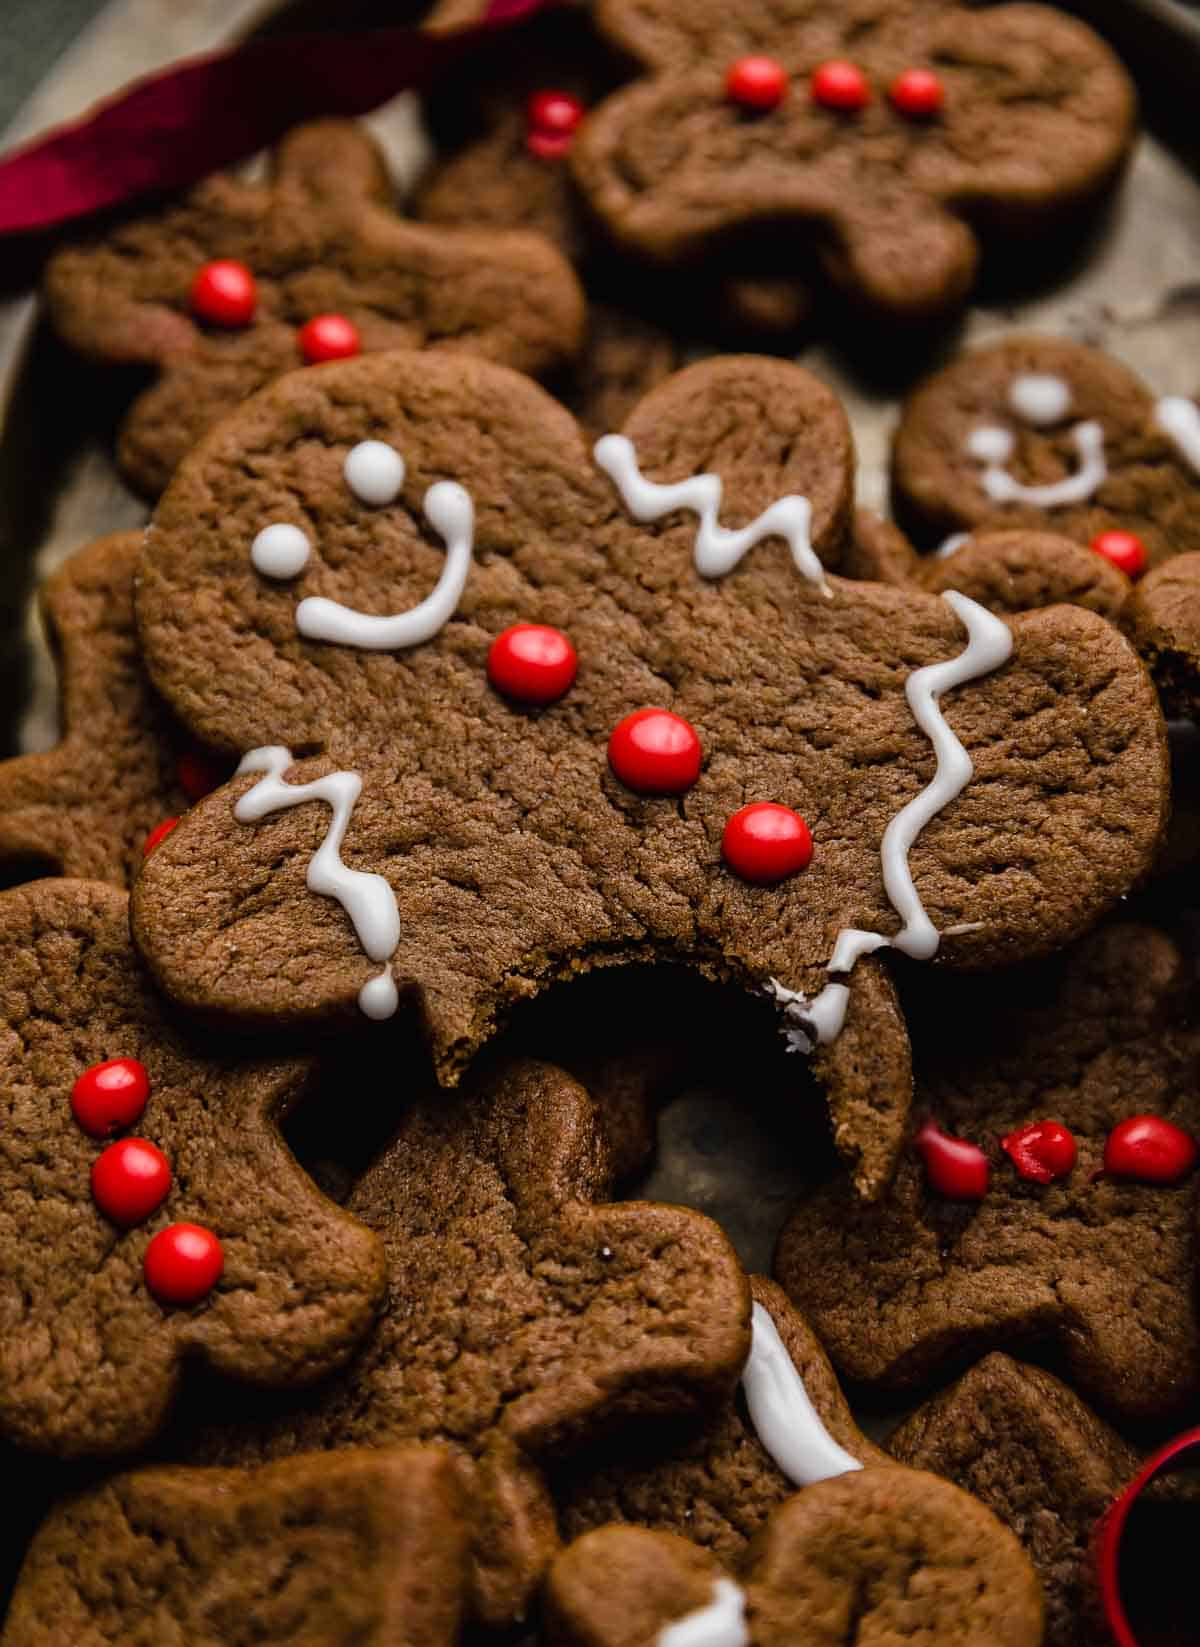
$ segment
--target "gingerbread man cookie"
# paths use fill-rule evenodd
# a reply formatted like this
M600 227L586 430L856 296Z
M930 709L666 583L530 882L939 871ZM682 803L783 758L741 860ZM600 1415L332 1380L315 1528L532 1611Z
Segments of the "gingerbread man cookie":
M341 1364L371 1324L385 1282L378 1238L319 1194L282 1144L276 1120L303 1088L306 1068L295 1062L251 1061L207 1040L203 1051L168 1018L130 948L126 894L99 882L39 881L0 896L0 1035L3 1039L2 1279L0 1290L0 1429L22 1445L62 1457L114 1454L146 1443L166 1416L185 1358L199 1358L235 1378L275 1387L310 1381Z
M62 738L56 748L0 763L0 862L10 883L36 870L130 886L142 863L148 836L166 819L174 817L228 776L228 766L188 743L150 687L141 662L133 613L133 577L144 539L140 530L102 539L75 554L48 582L42 594L43 612L60 670Z
M455 1646L465 1609L470 1509L451 1454L443 1448L413 1446L299 1457L251 1471L155 1467L129 1472L61 1503L45 1521L28 1552L0 1641L7 1647L151 1647L169 1641L181 1647L336 1647Z
M1194 1293L1194 1169L1200 1123L1195 1071L1200 1054L1193 962L1170 936L1151 927L1112 924L1087 938L1064 960L930 1000L915 1025L916 1115L924 1121L885 1201L866 1209L844 1183L831 1183L800 1205L782 1234L776 1271L788 1294L809 1317L843 1375L893 1389L910 1387L980 1351L1022 1343L1053 1348L1079 1390L1108 1410L1131 1419L1161 1418L1181 1409L1200 1392L1200 1325Z
M681 265L765 221L788 225L800 255L814 250L831 281L859 301L903 319L926 319L962 301L973 284L979 246L965 219L974 216L1024 232L1092 197L1113 179L1131 144L1134 108L1133 88L1116 58L1088 28L1054 10L1024 3L972 11L931 0L832 7L817 0L779 0L755 8L705 0L683 7L657 0L601 0L596 17L603 32L645 66L646 76L609 97L587 117L570 151L573 170L585 197L620 245L663 264Z
M100 362L153 367L159 379L137 399L119 436L119 462L132 483L151 497L161 491L181 458L213 424L254 391L297 366L398 347L423 347L481 355L533 373L551 370L570 358L581 342L585 307L576 277L554 249L534 236L436 228L402 221L390 207L391 189L381 155L367 135L353 124L329 121L297 127L278 148L268 185L251 185L223 175L207 180L178 205L119 227L93 244L63 249L48 264L44 293L52 324L71 345Z
M414 1440L446 1442L460 1455L476 1519L473 1558L474 1610L495 1624L521 1617L558 1540L539 1464L559 1460L597 1435L667 1413L704 1412L734 1386L747 1350L749 1305L746 1281L728 1242L715 1225L696 1212L647 1202L608 1204L618 1162L628 1166L629 1151L613 1136L614 1123L576 1082L556 1067L526 1059L476 1081L468 1092L435 1093L417 1105L348 1198L346 1210L380 1234L388 1254L389 1294L374 1335L338 1381L284 1404L277 1397L200 1444L201 1456L237 1463L353 1444Z
M1023 335L969 351L919 385L905 404L894 441L892 483L897 515L921 543L953 550L957 536L987 527L1053 532L1093 547L1134 578L1173 556L1200 549L1200 407L1184 396L1155 397L1127 367L1100 351L1062 339Z

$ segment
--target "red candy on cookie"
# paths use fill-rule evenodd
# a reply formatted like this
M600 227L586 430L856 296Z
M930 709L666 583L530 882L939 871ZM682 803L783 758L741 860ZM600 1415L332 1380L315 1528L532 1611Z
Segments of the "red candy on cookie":
M889 88L889 100L897 111L911 118L923 119L932 117L942 110L944 103L944 88L938 76L928 69L910 68L899 75Z
M180 821L180 817L171 817L164 820L152 830L143 843L143 857L148 857L156 848L178 825Z
M640 793L654 795L679 795L694 785L700 773L702 750L698 735L686 720L664 709L648 707L634 712L621 721L609 737L608 756L613 772L628 787Z
M171 1170L167 1158L155 1145L142 1138L126 1138L109 1146L94 1162L91 1173L91 1186L94 1199L100 1211L115 1224L128 1227L141 1223L160 1206L171 1188Z
M220 259L205 264L195 276L190 292L190 304L193 312L198 318L215 325L233 329L245 328L253 321L257 304L257 289L254 274L243 264L234 260Z
M1008 1134L1001 1141L1001 1146L1010 1157L1021 1176L1041 1184L1047 1184L1069 1175L1077 1160L1077 1147L1071 1131L1060 1122L1048 1120L1030 1123Z
M950 1199L963 1200L982 1200L988 1192L990 1173L987 1158L978 1146L945 1133L931 1120L927 1120L915 1135L914 1144L922 1158L930 1186L938 1193Z
M789 77L781 64L768 56L750 55L733 62L726 75L726 91L730 100L748 109L765 112L778 106L786 94L790 85Z
M109 1137L138 1120L145 1108L149 1093L149 1079L144 1065L134 1058L118 1057L90 1067L76 1081L71 1093L71 1106L76 1121L88 1135L97 1138Z
M1112 1129L1106 1142L1103 1161L1104 1171L1113 1177L1155 1184L1172 1184L1180 1181L1192 1171L1200 1154L1196 1141L1189 1133L1160 1117L1152 1115L1139 1115L1124 1120Z
M199 1302L211 1292L223 1273L224 1259L220 1242L212 1232L199 1225L179 1223L167 1227L154 1236L146 1250L143 1263L144 1275L149 1290L161 1304L185 1306Z
M298 330L297 342L305 362L311 365L353 357L361 353L361 339L357 328L344 316L333 312L314 317Z
M548 704L562 697L574 683L578 668L578 656L569 638L559 630L545 625L519 623L503 631L493 642L488 653L487 670L490 683L506 697L518 702L536 705Z
M1118 529L1111 529L1098 534L1090 542L1090 548L1132 579L1137 579L1145 571L1147 563L1147 552L1141 539L1134 533Z
M865 75L855 64L844 60L833 59L822 64L811 74L810 89L813 100L825 107L845 112L853 112L863 109L871 100L871 89Z
M555 158L564 154L570 146L571 139L583 118L584 106L580 99L569 93L555 90L544 90L533 94L528 101L526 110L527 120L526 144L530 151L541 158Z
M747 805L731 816L725 827L722 838L722 855L730 868L741 878L754 884L774 884L806 868L812 858L813 848L811 833L803 818L790 808L771 802L760 802Z

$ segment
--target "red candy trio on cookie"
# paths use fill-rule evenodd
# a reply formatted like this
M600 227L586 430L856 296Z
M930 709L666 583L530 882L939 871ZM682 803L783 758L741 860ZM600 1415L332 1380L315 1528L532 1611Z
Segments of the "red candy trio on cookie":
M862 70L849 61L835 59L823 63L814 70L810 82L810 90L813 100L824 107L844 112L855 112L867 106L872 96L870 85Z
M1132 579L1137 579L1145 571L1148 557L1143 541L1134 533L1119 529L1110 529L1095 536L1090 543L1090 548Z
M624 718L611 734L608 747L609 762L617 778L629 788L647 795L678 795L691 788L699 777L702 755L699 737L687 721L667 710L648 707L636 711Z
M495 689L511 700L532 705L546 705L564 696L574 683L578 668L578 656L568 636L553 627L528 623L519 623L503 631L493 642L488 652L487 669L489 680Z
M194 277L190 293L190 306L197 317L212 324L232 329L244 328L252 323L257 305L257 288L254 275L244 264L233 260L215 260L204 265Z
M769 801L748 804L731 816L723 830L722 854L727 864L740 878L755 884L774 884L807 867L814 853L811 834L803 817L785 806Z
M1200 1150L1191 1135L1163 1118L1152 1115L1138 1115L1123 1121L1113 1128L1106 1142L1103 1161L1104 1172L1112 1177L1164 1185L1179 1182L1195 1168Z
M747 109L763 112L776 108L788 91L790 80L782 65L768 56L750 55L735 61L726 74L726 94L731 101Z
M220 1242L212 1232L201 1226L188 1223L179 1223L167 1227L154 1236L147 1247L143 1262L144 1277L149 1290L159 1302L166 1305L185 1306L198 1303L212 1291L223 1273L224 1259Z
M109 1146L94 1162L91 1173L92 1193L99 1210L114 1223L128 1227L144 1222L162 1203L171 1188L171 1171L166 1156L153 1144L142 1138L127 1138Z
M149 1079L144 1065L134 1058L119 1057L91 1066L75 1081L70 1102L75 1119L84 1132L94 1138L111 1137L137 1121L145 1109L149 1093Z
M931 1120L927 1120L915 1135L914 1144L921 1155L930 1187L950 1200L982 1200L988 1192L990 1174L989 1165L983 1150L967 1141L946 1134Z
M556 90L544 90L532 94L526 106L526 144L530 151L540 158L556 158L566 153L585 112L583 102L572 94Z
M1054 1119L1030 1123L1010 1133L1001 1140L1001 1146L1010 1157L1021 1176L1044 1185L1065 1177L1073 1170L1077 1157L1077 1147L1072 1132Z
M306 363L311 365L355 357L361 352L360 333L351 321L336 312L315 316L297 331L297 344Z

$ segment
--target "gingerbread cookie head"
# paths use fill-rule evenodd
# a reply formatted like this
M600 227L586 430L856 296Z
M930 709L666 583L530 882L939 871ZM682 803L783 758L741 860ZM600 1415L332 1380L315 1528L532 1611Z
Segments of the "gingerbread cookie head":
M102 884L63 880L37 882L0 898L4 1137L2 1332L0 1336L0 1423L8 1436L26 1446L64 1457L119 1453L145 1443L162 1422L185 1358L199 1357L233 1377L275 1387L312 1379L339 1365L370 1326L383 1286L382 1254L376 1237L320 1195L281 1143L275 1119L303 1086L305 1069L296 1063L240 1061L209 1043L203 1051L172 1024L130 949L126 895Z
M773 1512L737 1580L710 1554L671 1534L630 1527L608 1527L585 1535L560 1554L549 1574L546 1601L550 1639L567 1647L674 1647L681 1643L734 1644L738 1647L777 1647L800 1641L828 1647L853 1639L862 1642L918 1639L943 1647L969 1642L974 1647L1040 1647L1043 1637L1043 1607L1037 1579L1013 1535L976 1500L934 1476L895 1467L856 1470L801 1491Z
M1053 1349L1078 1389L1107 1410L1134 1420L1169 1416L1200 1391L1200 1330L1194 1288L1194 1170L1200 1121L1195 1074L1200 1053L1190 959L1168 935L1151 927L1112 925L1084 940L1063 962L1015 973L985 990L962 988L914 1013L915 1113L923 1123L884 1203L864 1209L845 1185L833 1182L802 1203L780 1237L776 1273L791 1298L807 1313L842 1374L893 1389L911 1387L977 1352L1021 1342Z
M412 1446L301 1457L249 1471L159 1467L128 1472L60 1504L43 1524L26 1557L5 1627L5 1647L42 1647L65 1639L80 1647L153 1641L291 1644L302 1640L313 1647L389 1647L399 1641L451 1647L458 1641L466 1596L470 1510L451 1455L442 1448Z
M895 315L921 319L956 304L972 286L978 252L967 214L1029 227L1093 194L1113 177L1132 140L1133 92L1119 63L1091 30L1045 7L1015 4L977 12L936 3L833 8L807 0L755 9L706 0L683 10L654 0L609 0L597 10L602 29L644 64L648 76L610 97L588 116L571 150L573 170L590 204L619 242L653 259L678 264L757 222L783 219L810 233L830 280L862 302Z
M1060 338L1015 337L966 353L916 389L907 401L895 439L892 478L897 513L923 543L987 526L1055 532L1110 555L1120 569L1135 576L1177 554L1200 549L1196 520L1200 489L1200 408L1181 396L1156 398L1132 372L1102 352Z
M162 375L133 405L119 438L119 461L132 482L151 497L160 493L181 458L208 428L257 388L296 367L397 347L426 347L477 354L529 371L546 371L569 359L581 341L585 309L578 283L559 254L535 236L447 229L405 223L389 206L390 187L380 153L354 124L326 121L296 128L279 146L270 183L253 186L222 175L204 182L180 205L121 226L96 243L60 251L47 268L45 295L52 323L70 344L100 362L153 366Z
M135 931L153 970L178 1000L248 1022L390 1015L406 995L419 997L441 1075L452 1078L511 1002L587 965L667 956L771 990L797 1048L817 1046L843 1144L868 1187L886 1180L909 1090L904 1027L873 951L890 946L980 966L1055 945L1082 929L1145 869L1163 824L1165 764L1161 719L1142 666L1109 624L1065 607L1003 623L967 601L838 580L823 571L845 546L851 467L850 437L838 402L801 368L746 356L708 361L668 379L592 457L571 420L532 383L485 363L395 354L287 379L225 422L182 468L152 525L139 585L139 624L152 677L193 734L244 757L236 782L200 804L150 859L136 889Z
M727 1241L715 1225L696 1212L647 1202L609 1203L616 1164L631 1165L625 1139L611 1137L602 1110L576 1082L555 1066L524 1059L475 1081L468 1092L434 1093L416 1106L349 1197L346 1210L378 1232L387 1250L391 1288L376 1331L342 1378L286 1405L274 1398L250 1421L203 1442L202 1455L239 1462L352 1444L413 1440L445 1442L460 1453L478 1523L473 1552L475 1610L495 1624L520 1617L557 1541L540 1467L620 1428L705 1411L732 1390L747 1352L750 1304L745 1278Z

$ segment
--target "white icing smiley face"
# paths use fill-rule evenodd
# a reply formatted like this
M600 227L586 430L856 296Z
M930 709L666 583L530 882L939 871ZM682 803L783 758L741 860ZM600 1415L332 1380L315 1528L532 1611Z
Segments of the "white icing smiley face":
M1080 459L1075 473L1055 482L1031 487L1016 480L1007 467L1015 447L1015 437L1010 429L999 425L979 425L967 436L966 449L982 466L980 482L989 499L998 503L1019 503L1044 509L1090 500L1107 479L1103 428L1096 420L1077 423L1070 432ZM1008 396L1010 409L1019 421L1034 428L1050 428L1065 421L1071 412L1072 398L1069 384L1052 374L1019 374L1011 383Z

